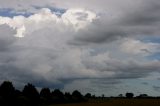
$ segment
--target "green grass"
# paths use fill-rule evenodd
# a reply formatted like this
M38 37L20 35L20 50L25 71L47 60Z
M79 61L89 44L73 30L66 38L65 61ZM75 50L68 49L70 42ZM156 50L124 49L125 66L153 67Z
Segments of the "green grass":
M51 106L160 106L160 99L106 99L102 100L98 99L100 100L90 100L89 102L83 103L78 103L68 104L64 104L50 105Z

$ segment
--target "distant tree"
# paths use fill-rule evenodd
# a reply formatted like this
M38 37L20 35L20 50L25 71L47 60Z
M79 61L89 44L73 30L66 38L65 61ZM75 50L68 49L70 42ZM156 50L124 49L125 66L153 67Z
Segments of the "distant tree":
M39 99L39 94L37 90L34 85L28 83L28 84L24 86L23 93L23 95L29 99L31 103L38 103Z
M149 96L146 94L141 94L137 97L141 98L145 98Z
M72 96L69 92L65 92L64 96L65 98L65 102L67 103L71 103L72 101Z
M64 101L64 95L59 89L55 89L52 93L52 98L54 103L63 103Z
M123 96L123 94L119 94L118 97L122 98Z
M83 101L83 96L78 90L74 90L76 91L73 91L72 95L74 102L79 102Z
M22 96L22 92L21 91L16 89L15 91L15 95L16 97L21 96Z
M133 98L134 96L134 94L132 93L126 93L126 98Z
M105 96L103 93L101 97L104 98Z
M72 97L70 93L69 92L65 92L65 94L63 94L67 97Z
M41 92L40 90L40 95L41 97L45 97L46 98L51 97L51 93L49 88L42 88Z
M19 106L38 106L49 105L51 103L65 103L80 102L84 102L85 98L83 96L80 92L76 90L71 94L66 92L64 95L59 89L55 89L51 94L51 92L49 88L44 88L40 91L40 95L39 93L34 85L33 85L29 83L26 85L24 87L22 91L16 90L13 85L12 82L8 81L4 81L0 86L0 106L12 106L10 105ZM85 95L87 96L85 97L92 97L90 93L89 93ZM94 96L95 98L95 95Z
M77 97L82 97L82 95L78 90L74 90L76 91L73 91L72 96Z
M91 98L92 97L90 93L88 93L84 96L87 98Z
M42 90L40 92L40 96L42 100L46 103L51 103L51 93L49 88L42 88Z
M15 92L15 88L13 86L12 82L8 81L5 81L1 84L0 89L0 96L2 96L4 98L12 98L13 97Z
M96 96L94 95L92 95L92 98L96 98Z

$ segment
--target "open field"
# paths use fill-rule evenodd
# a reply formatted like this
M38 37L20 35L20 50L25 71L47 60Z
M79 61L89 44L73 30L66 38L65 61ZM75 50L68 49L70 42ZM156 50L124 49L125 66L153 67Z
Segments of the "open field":
M94 100L84 103L80 103L66 104L50 105L51 106L160 106L160 99L109 99L107 100Z

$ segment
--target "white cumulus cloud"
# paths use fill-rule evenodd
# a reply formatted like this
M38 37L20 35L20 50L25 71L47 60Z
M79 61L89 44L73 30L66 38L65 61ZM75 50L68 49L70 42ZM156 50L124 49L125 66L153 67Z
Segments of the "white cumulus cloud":
M61 23L61 26L59 30L63 31L64 28L69 26L73 29L70 30L77 30L86 28L86 26L90 24L93 20L97 18L95 13L82 9L70 9L65 12L61 17L59 17L55 14L49 9L45 8L44 8L39 11L39 12L28 17L20 16L16 16L12 18L6 17L0 17L0 24L6 24L13 28L17 30L17 34L14 36L19 37L24 37L26 33L31 33L46 26L47 28L48 24L54 23L54 28L57 24L59 26ZM34 23L35 25L31 27L30 25ZM40 25L41 24L43 25Z

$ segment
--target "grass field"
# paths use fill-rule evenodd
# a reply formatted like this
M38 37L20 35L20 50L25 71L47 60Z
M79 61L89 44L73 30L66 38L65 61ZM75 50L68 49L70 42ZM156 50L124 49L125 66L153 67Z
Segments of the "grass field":
M104 100L92 100L88 102L84 103L80 103L66 104L50 105L51 106L160 106L160 99L108 99L108 100L106 99Z

